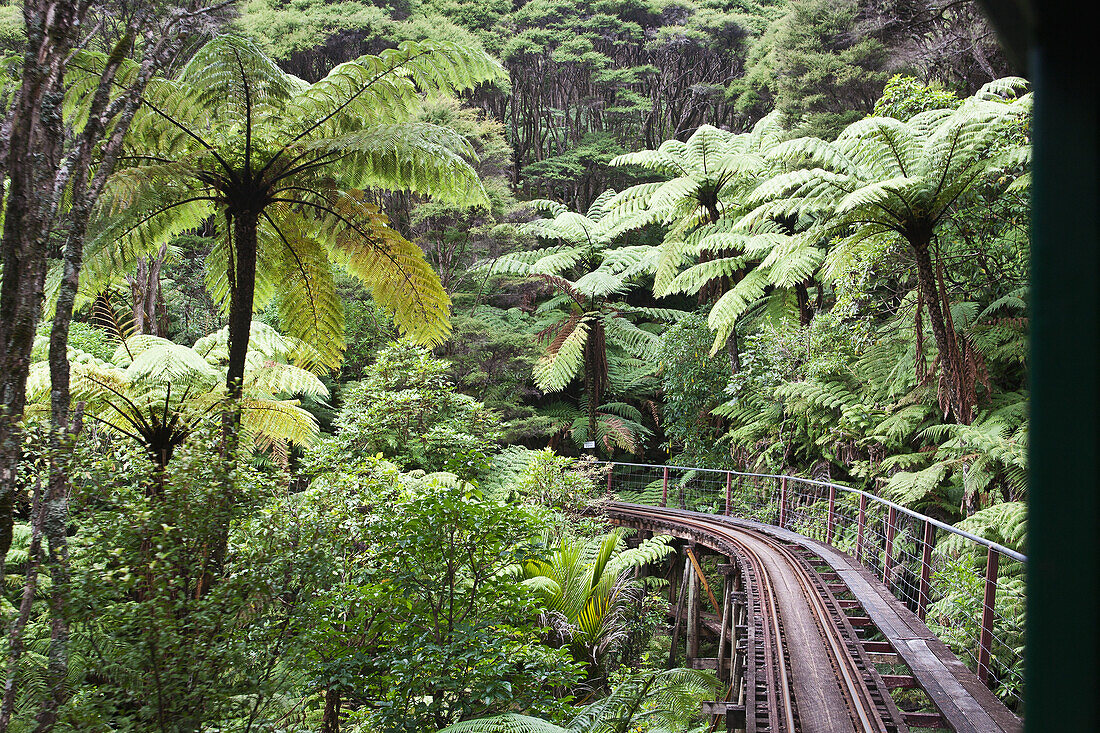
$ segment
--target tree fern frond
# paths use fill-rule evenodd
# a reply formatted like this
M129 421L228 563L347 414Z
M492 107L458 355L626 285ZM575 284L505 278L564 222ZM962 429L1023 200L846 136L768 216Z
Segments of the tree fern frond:
M386 217L358 191L347 191L334 195L327 210L312 209L309 213L332 244L337 260L352 274L358 277L371 293L375 301L392 313L396 324L402 332L418 343L435 345L442 342L450 331L449 316L450 300L439 279L419 247L407 241L389 226Z
M584 320L577 320L569 327L563 328L548 351L534 366L534 377L537 386L544 391L550 392L561 391L578 373L582 367L589 326Z

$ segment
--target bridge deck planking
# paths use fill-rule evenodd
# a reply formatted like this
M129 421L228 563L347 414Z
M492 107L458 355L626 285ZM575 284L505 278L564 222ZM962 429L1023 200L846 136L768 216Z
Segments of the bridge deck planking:
M836 683L836 672L829 659L822 653L813 653L824 645L824 640L801 589L785 571L782 557L762 543L757 543L755 550L761 557L777 595L785 642L790 655L794 697L798 708L798 720L802 733L855 733L856 729L851 719L847 702L839 684L828 684L829 679Z
M1022 721L998 700L993 694L912 611L894 597L878 578L849 555L831 546L778 527L738 518L690 512L688 514L734 527L762 533L807 549L825 561L842 580L876 627L883 633L922 689L927 693L952 729L960 733L1019 733L1023 728ZM623 505L651 509L643 505ZM701 540L697 535L692 534L690 539Z
M744 570L756 567L760 574L753 583L767 583L774 590L784 642L781 653L789 660L789 687L794 695L797 723L789 725L778 716L777 695L768 695L770 718L780 730L801 733L853 733L857 730L894 731L902 733L908 730L881 677L870 662L870 657L856 641L858 637L842 613L837 613L846 638L851 640L846 653L860 659L857 665L864 670L863 680L853 684L869 686L860 696L871 695L870 688L876 688L885 708L868 713L871 728L856 724L856 713L848 701L848 693L828 652L828 643L799 581L795 577L804 560L784 552L752 531L737 526L716 526L709 515L693 515L690 519L704 528L688 526L679 511L638 506L636 510L665 513L663 518L649 516L637 525L678 536L731 557L737 557ZM776 690L781 683L775 674L776 664L767 661L765 668L765 689ZM777 651L765 638L761 642L765 658L771 660ZM828 596L828 603L838 610L839 605L823 584L818 590ZM765 608L770 608L770 600L759 599L757 613L766 615ZM754 655L748 655L749 679L757 678L752 670ZM750 714L747 733L753 733L755 720ZM878 718L885 712L889 724ZM756 624L748 624L750 637ZM748 553L756 556L751 563ZM764 595L762 588L755 595ZM755 707L747 704L746 711Z

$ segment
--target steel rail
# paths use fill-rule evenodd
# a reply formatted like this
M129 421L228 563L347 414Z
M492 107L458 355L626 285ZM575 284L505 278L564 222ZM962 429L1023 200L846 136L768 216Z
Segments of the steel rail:
M753 540L767 545L785 559L799 585L827 645L826 650L848 693L847 702L866 732L881 733L886 729L879 719L877 726L869 717L879 717L867 700L862 684L857 684L853 677L853 669L858 675L854 662L838 641L840 635L806 571L798 560L789 550L773 540L748 531L725 527L719 528L707 522L679 519L680 523L720 535L735 545L756 564L767 583L773 622L780 629L778 616L776 612L777 600L762 559L756 551L743 541L734 537L733 533L749 536ZM785 700L789 730L794 731L793 711L788 695ZM787 693L786 678L786 662L781 651L779 657L783 662L780 667L784 693ZM871 706L871 716L867 714Z
M773 538L746 529L731 527L720 523L684 516L679 510L617 503L616 507L619 511L652 518L663 518L681 526L704 532L722 539L734 547L757 568L762 588L761 598L766 599L775 639L776 665L780 678L779 686L783 699L784 722L791 733L797 730L794 717L794 705L791 700L789 677L781 633L782 626L778 613L778 600L763 558L749 543L754 542L768 547L782 559L799 585L802 595L825 642L825 650L843 685L845 701L851 711L853 723L859 723L865 733L885 733L887 727L871 697L858 666L845 647L843 631L835 623L802 562L791 550Z
M761 600L766 602L761 605L766 606L771 620L771 627L765 626L765 630L770 630L765 639L766 653L774 659L772 665L779 673L779 689L784 719L789 733L796 733L794 707L791 692L790 675L788 671L781 625L778 613L778 600L773 585L759 556L747 551L746 556L750 557L758 570L757 575L762 587Z
M791 475L764 474L722 469L716 469L670 465L647 464L612 461L594 461L597 465L624 466L726 474L743 477L756 478L784 479L825 488L832 488L863 497L872 502L905 514L920 521L926 522L949 533L957 535L977 544L993 550L1000 554L1022 563L1027 563L1027 556L1009 548L915 511L866 491L849 486Z

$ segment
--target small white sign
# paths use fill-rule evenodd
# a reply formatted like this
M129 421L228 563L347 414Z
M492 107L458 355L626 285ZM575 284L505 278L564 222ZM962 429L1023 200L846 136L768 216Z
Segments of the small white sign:
M584 449L594 449L596 446L595 441L585 441L584 444Z

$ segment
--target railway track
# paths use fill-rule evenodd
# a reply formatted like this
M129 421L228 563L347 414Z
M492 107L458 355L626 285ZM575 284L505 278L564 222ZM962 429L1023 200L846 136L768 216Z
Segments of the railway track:
M743 704L745 733L896 733L907 729L882 680L863 651L860 640L825 583L804 555L771 536L681 510L625 504L610 505L611 515L675 529L738 559L747 592L749 615L746 626L744 684L741 690L731 690L731 701Z

